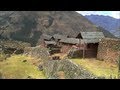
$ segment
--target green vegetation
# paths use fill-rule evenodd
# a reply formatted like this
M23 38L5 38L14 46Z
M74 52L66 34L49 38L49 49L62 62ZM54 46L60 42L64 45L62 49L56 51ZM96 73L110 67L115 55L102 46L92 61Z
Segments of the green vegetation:
M113 64L102 61L89 59L72 59L70 60L79 65L80 65L95 75L99 77L105 77L106 79L113 78L117 78L118 76L118 69L117 65L113 65Z
M34 63L31 63L31 60L32 58L24 56L25 55L13 55L15 56L10 56L12 57L8 58L7 59L0 62L0 71L3 77L3 78L8 79L25 79L29 78L38 79L44 79L46 78L43 73L43 71L39 71L38 67L32 64Z

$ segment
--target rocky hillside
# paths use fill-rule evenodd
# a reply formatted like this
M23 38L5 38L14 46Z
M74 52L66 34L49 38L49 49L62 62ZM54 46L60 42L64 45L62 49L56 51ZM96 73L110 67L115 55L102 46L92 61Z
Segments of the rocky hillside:
M44 33L52 35L57 33L62 34L71 35L69 36L74 36L80 32L81 31L101 31L101 29L97 27L88 20L83 16L77 13L78 12L70 11L0 11L0 38L3 39L10 39L22 41L31 43L32 46L35 46L38 42L41 37L42 34ZM104 33L106 37L109 37L109 34L111 37L114 36L109 33ZM108 31L102 30L103 31L107 32Z
M120 19L117 19L109 16L95 15L88 15L84 17L88 18L91 22L92 22L97 25L101 26L102 27L108 31L115 35L115 36L120 38Z

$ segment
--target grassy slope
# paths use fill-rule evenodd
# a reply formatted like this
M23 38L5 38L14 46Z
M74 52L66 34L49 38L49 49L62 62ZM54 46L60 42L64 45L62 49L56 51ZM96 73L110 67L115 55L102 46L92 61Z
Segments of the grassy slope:
M110 63L107 63L103 61L94 60L88 59L71 59L73 62L77 64L82 66L91 72L95 75L98 76L102 76L108 78L110 78L111 75L114 79L115 76L117 79L118 74L118 70L117 66Z
M45 77L43 73L43 72L38 70L37 66L36 66L31 63L30 64L31 59L32 58L21 55L15 55L2 62L0 62L0 71L4 77L4 78L9 79L9 78L12 79L25 79L29 76L33 77L31 78L40 79L44 79ZM23 60L27 60L27 62L22 62Z

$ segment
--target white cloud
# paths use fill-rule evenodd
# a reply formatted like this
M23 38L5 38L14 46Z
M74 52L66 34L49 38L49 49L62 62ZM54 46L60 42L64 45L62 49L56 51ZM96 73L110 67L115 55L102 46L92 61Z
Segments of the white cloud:
M101 15L110 16L115 18L120 19L120 11L76 11L79 13L83 15L91 15L92 14L97 15Z
M116 17L114 18L119 18L120 20L120 11L116 11L112 12L111 16Z
M89 15L94 14L98 14L98 12L96 11L76 11L79 13L83 15Z

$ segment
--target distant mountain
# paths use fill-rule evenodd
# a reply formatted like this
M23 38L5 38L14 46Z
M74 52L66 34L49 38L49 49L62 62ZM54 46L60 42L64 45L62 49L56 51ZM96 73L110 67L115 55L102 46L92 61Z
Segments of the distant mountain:
M85 17L87 18L92 22L97 25L102 27L108 31L115 35L115 36L120 38L120 19L117 19L109 16L97 15L86 15Z
M105 31L104 35L107 37L113 37L113 35L103 29L101 29L97 27L91 22L83 16L80 14L74 11L0 11L0 38L22 41L31 43L32 46L36 45L39 41L43 33L52 35L55 34L60 33L58 34L63 34L75 37L81 31L87 31L91 32L95 31L97 32L101 31Z

